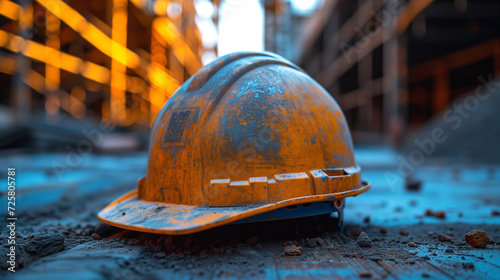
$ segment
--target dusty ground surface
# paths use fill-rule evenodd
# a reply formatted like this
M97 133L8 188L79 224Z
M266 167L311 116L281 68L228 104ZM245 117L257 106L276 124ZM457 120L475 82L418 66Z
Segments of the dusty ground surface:
M385 149L362 148L357 150L357 160L364 169L364 178L372 182L372 191L347 201L345 227L344 233L336 227L336 220L323 216L284 221L237 225L231 225L188 236L167 236L146 234L124 230L105 225L97 220L96 213L114 199L126 191L136 187L136 180L144 173L146 161L145 154L83 156L77 164L68 160L67 155L19 155L2 157L1 166L17 168L17 251L16 258L18 269L16 273L6 272L6 261L1 262L2 271L0 276L15 279L227 279L235 278L292 279L328 278L349 279L367 278L378 279L432 278L437 279L496 279L500 272L500 167L493 165L462 165L454 163L427 162L411 173L411 181L400 175L398 156ZM482 229L492 238L485 249L474 248L465 242L465 234L472 229ZM1 238L0 254L4 257L8 252L6 238ZM356 243L361 232L365 232L370 241ZM286 255L283 250L297 252L297 247L302 247L295 256ZM1 236L7 237L6 227L2 226L0 232ZM67 166L60 178L61 169L52 168L61 165ZM429 209L435 216L425 216ZM2 192L2 203L7 204ZM361 247L367 243L372 247Z

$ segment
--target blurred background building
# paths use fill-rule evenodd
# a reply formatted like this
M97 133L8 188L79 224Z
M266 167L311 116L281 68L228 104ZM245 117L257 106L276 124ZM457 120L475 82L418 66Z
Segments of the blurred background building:
M326 88L338 102L344 111L356 142L386 142L399 143L407 133L419 128L445 109L455 100L471 92L500 70L500 3L494 0L251 0L22 0L16 1L0 0L0 147L31 146L45 148L73 145L86 134L81 132L105 125L113 134L131 132L135 137L111 138L111 146L144 147L148 130L162 106L180 85L204 65L225 54L241 50L274 52L296 63Z

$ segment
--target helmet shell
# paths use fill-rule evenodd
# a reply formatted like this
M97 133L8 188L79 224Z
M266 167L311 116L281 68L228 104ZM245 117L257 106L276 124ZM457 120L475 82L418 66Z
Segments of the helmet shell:
M350 190L361 186L360 172L354 160L353 147L349 129L341 110L330 94L298 67L278 56L267 53L237 53L220 58L203 68L186 82L166 103L153 124L148 155L147 177L139 182L138 197L143 200L176 204L218 206L264 204L298 197ZM338 176L336 182L325 185L325 181L331 180Z

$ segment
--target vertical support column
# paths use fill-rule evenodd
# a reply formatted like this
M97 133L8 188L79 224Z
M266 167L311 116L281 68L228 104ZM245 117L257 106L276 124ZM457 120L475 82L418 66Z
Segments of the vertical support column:
M60 102L61 103L59 91L60 83L60 52L54 52L53 50L60 51L60 20L50 12L46 10L46 47L47 45L45 56L52 61L56 65L45 64L45 89L46 99L45 103L46 117L46 121L53 124L59 120Z
M409 98L408 85L408 77L409 73L408 64L408 58L407 37L406 33L402 33L404 34L400 34L397 40L398 42L398 67L397 71L398 75L398 114L400 118L401 126L401 130L406 130L408 123Z
M401 134L401 123L397 108L398 100L398 75L397 71L398 66L397 59L398 61L397 53L398 45L397 40L396 25L391 23L387 25L387 27L383 29L383 38L385 42L383 45L383 92L384 122L385 130L389 132L390 139L395 145L400 140Z
M30 116L31 106L31 91L25 83L26 78L28 72L31 67L31 61L20 50L17 55L17 72L13 88L12 98L12 102L16 109L16 116L20 122L28 121ZM33 5L31 0L20 0L19 4L21 8L19 11L18 32L19 36L25 39L31 39L32 35L33 13Z
M433 115L444 109L447 105L450 99L450 89L449 72L444 62L440 61L437 65L435 72L434 89L432 101L433 109Z
M151 62L149 74L150 75L150 79L155 80L155 72L165 69L167 64L166 50L163 44L161 44L158 38L160 36L153 26L152 28L151 47L150 54L151 52ZM164 92L157 88L151 83L149 90L150 112L149 123L151 127L155 119L160 110L167 99Z
M339 27L340 29L339 18L340 18L339 11L341 9L335 9L332 13L331 19L328 19L332 21L325 28L325 32L323 40L325 44L323 48L322 56L322 64L318 69L327 69L332 64L335 59L339 59L338 46L332 45L332 41L334 44L338 44L339 40ZM338 77L335 77L335 81L334 81L332 86L327 89L332 95L336 100L339 100L340 92ZM334 49L336 51L330 51ZM338 68L337 63L335 64Z
M275 38L276 30L276 1L273 0L269 1L263 1L264 9L264 24L265 28L264 37L264 42L265 50L273 52L276 52L276 42Z
M500 39L496 39L494 43L494 70L495 74L496 74L500 73Z
M358 118L360 125L361 130L366 131L371 131L372 126L371 123L373 119L372 112L372 94L373 96L372 81L373 77L372 72L372 63L373 61L372 54L371 52L358 61L358 92L360 93L358 96L358 104L361 104L358 108ZM359 29L362 29L364 25L363 18L358 17L358 22L357 24ZM371 10L373 6L372 0L368 4ZM361 6L364 1L358 0L358 5Z
M170 46L169 50L168 59L168 64L170 72L173 78L180 82L182 84L185 78L184 73L185 70L183 65L180 60L184 60L185 65L191 63L190 61L186 61L185 56L181 58L180 57L176 57L172 49L174 46ZM183 40L185 37L185 28L182 27L185 22L184 17L188 20L190 15L187 14L187 7L186 1L181 1L180 3L182 6L182 12L179 16L175 17L170 17L169 19L177 28L180 32L178 40Z
M126 57L126 54L122 53L119 47L119 45L127 46L127 23L128 13L127 8L128 4L128 0L113 0L112 15L112 43L111 48L112 58L111 63L110 112L112 122L116 124L123 124L127 116L126 107L126 66L122 64L113 58L120 56Z

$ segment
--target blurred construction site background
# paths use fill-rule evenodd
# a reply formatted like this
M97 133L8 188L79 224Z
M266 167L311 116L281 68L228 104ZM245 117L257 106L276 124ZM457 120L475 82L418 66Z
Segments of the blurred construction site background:
M436 135L434 127L442 127L446 137L458 139L432 152L464 156L481 154L476 149L500 145L499 92L495 77L500 71L500 1L494 0L210 0L0 0L0 149L63 150L75 146L83 151L102 151L142 149L147 145L148 132L158 112L179 86L203 66L220 56L236 51L268 51L276 53L296 63L327 89L344 110L356 144L386 144L410 151L416 147L426 152L419 144ZM483 153L482 160L499 160L498 148ZM92 146L82 145L81 139L88 139Z

